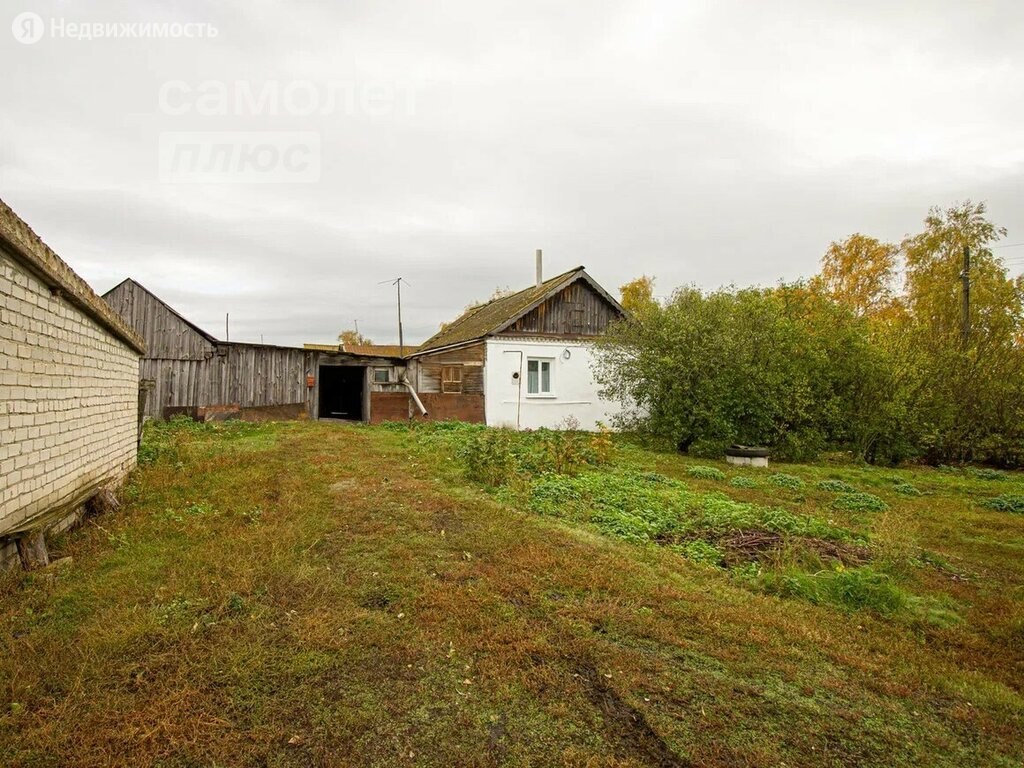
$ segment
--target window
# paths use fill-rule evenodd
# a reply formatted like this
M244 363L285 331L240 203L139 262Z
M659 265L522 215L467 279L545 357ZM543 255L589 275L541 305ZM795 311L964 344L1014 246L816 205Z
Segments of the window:
M553 359L529 358L527 362L527 395L553 395L552 384L552 375Z
M387 383L391 382L391 368L374 368L373 373L373 383Z
M442 366L441 375L442 393L462 393L462 366L458 365L451 365L449 366Z
M584 330L585 311L583 307L577 304L570 304L568 310L568 332L574 334L582 334Z

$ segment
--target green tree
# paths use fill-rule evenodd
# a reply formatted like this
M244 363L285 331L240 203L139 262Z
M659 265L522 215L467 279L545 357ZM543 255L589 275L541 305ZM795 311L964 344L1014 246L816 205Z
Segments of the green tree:
M990 246L1007 233L987 219L985 204L967 201L943 210L934 207L925 219L925 231L905 239L902 246L907 271L905 299L909 315L904 332L920 352L922 444L927 456L935 461L987 460L1002 463L1018 463L1024 456L1024 411L1021 404L1024 400L1024 350L1020 344L1024 324L1024 280L1009 278L1002 262L994 254ZM971 251L969 337L963 344L962 281L963 251L966 246Z
M616 324L597 345L596 375L604 394L628 404L622 423L689 452L718 454L731 441L774 446L777 456L806 459L832 443L847 439L855 382L871 380L878 370L869 350L867 329L852 313L801 283L772 289L725 289L706 294L695 288L678 289L664 306L651 307L642 315Z

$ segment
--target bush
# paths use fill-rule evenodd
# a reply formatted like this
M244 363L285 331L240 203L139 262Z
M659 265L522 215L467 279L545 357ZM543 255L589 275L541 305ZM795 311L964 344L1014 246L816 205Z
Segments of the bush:
M842 480L832 479L827 479L817 483L816 487L821 490L834 493L857 493L856 488Z
M848 570L840 567L833 571L824 571L813 574L795 572L783 573L763 573L757 579L757 584L766 592L783 597L799 597L814 603L828 603L852 610L868 609L885 616L893 615L908 607L908 596L894 584L890 577L866 566Z
M574 475L587 466L598 466L610 460L612 453L611 441L605 433L593 434L542 429L535 432L521 432L505 429L482 428L476 425L459 425L455 426L427 430L421 438L428 443L433 442L456 446L456 454L463 464L470 479L494 487L506 485L515 479L548 473Z
M687 454L696 458L715 459L720 459L724 456L725 450L729 445L728 441L707 438L695 441L688 447Z
M684 544L680 550L682 555L691 561L717 567L721 566L724 560L724 553L717 547L701 539L695 539Z
M893 489L897 493L908 496L918 496L922 495L921 491L911 484L905 481L901 481L896 483Z
M792 490L798 490L802 488L804 484L802 479L793 475L782 473L776 473L768 476L768 482L774 485Z
M759 484L756 479L748 476L734 476L729 482L730 486L738 488L751 489L759 487Z
M872 494L859 492L853 493L840 493L833 502L832 506L837 509L855 512L878 512L887 510L888 506L886 502L880 498Z
M1024 514L1024 495L1008 495L1004 494L987 500L982 502L982 506L999 511L1020 514Z
M496 487L503 485L519 472L523 462L522 447L515 438L515 433L508 430L498 429L484 431L472 436L465 441L458 452L459 458L463 461L469 478L487 485Z
M1008 479L1006 473L1001 471L989 468L981 468L969 467L964 470L966 474L976 479L991 481L999 481Z
M687 475L698 479L719 481L725 479L725 473L716 468L705 466L692 466L687 469Z

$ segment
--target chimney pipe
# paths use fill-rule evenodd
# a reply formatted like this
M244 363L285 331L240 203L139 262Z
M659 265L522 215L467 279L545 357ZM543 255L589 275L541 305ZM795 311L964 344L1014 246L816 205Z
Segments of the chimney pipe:
M536 285L539 286L543 283L543 274L542 253L542 249L536 249Z

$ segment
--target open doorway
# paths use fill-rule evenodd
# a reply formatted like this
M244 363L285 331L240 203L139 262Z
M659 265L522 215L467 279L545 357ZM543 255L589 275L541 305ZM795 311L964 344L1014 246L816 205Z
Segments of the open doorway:
M319 366L319 385L318 418L328 418L360 421L364 420L364 385L366 368L362 366L335 366Z

